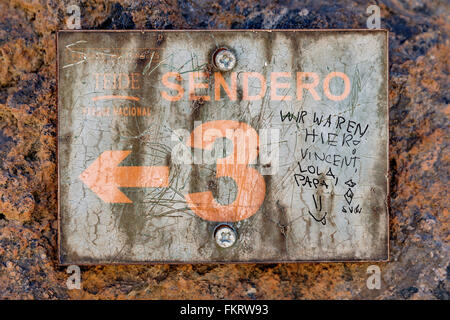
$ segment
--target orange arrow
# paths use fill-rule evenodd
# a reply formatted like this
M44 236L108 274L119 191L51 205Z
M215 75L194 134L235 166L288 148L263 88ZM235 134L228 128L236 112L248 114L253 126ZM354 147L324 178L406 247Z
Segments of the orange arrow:
M104 151L79 177L83 183L95 193L104 201L110 203L133 203L124 193L119 190L119 187L168 187L169 183L169 167L165 166L126 166L120 167L118 166L132 151Z

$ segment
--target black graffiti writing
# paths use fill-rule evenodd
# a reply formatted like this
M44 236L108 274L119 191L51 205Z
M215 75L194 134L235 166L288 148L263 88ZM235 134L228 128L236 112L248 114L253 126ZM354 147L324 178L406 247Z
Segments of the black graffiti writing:
M323 218L318 218L308 210L308 211L310 215L316 222L320 222L322 225L326 225L327 221L326 220L327 213L326 211L322 217ZM312 195L314 202L316 210L317 211L320 213L322 210L322 196L319 196L318 203L314 195Z
M342 212L345 213L353 213L358 214L362 212L362 207L359 206L359 203L356 207L350 206L343 206L342 208Z
M298 174L294 174L294 177L297 184L297 186L301 186L303 187L308 186L309 188L313 188L317 189L318 187L323 186L327 189L329 187L325 179L311 178L307 175Z
M342 212L345 213L349 212L350 213L359 213L362 211L362 207L360 207L359 204L355 206L357 207L351 206L354 196L353 188L357 185L356 184L351 178L344 183L349 187L344 195L344 197L348 205L348 206L343 205L342 210Z
M333 169L341 174L348 174L350 167L356 174L361 167L361 159L357 154L356 147L367 138L369 130L369 124L352 120L340 115L324 114L302 110L297 112L286 112L281 110L280 115L281 122L294 122L305 127L298 129L297 136L301 138L304 146L300 148L301 158L298 162L298 171L293 174L296 185L301 188L313 189L315 193L325 191L327 193L334 192L334 187L338 185L339 176L334 173ZM342 213L361 213L363 206L354 203L357 183L350 178L342 179L345 192L343 196L345 203L342 207ZM326 226L327 212L322 213L322 195L318 196L312 194L315 207L315 212L308 211L310 216L316 221ZM352 150L350 155L348 147Z
M350 156L343 156L339 154L330 154L323 152L309 151L309 148L303 149L305 148L300 148L302 160L309 160L320 161L340 168L345 167L357 167L357 164L361 158L354 155Z
M283 111L281 110L280 109L280 114L281 120L283 123L286 119L289 121L294 121L298 123L305 123L304 117L308 114L307 113L306 111L297 112L297 114L296 114L289 112L288 112L283 115Z
M335 176L331 168L329 166L325 171L320 170L318 166L309 165L302 167L302 163L298 162L298 166L300 173L294 174L294 178L297 185L298 186L313 188L317 189L317 188L322 186L328 189L330 183L336 185L338 181L338 177ZM327 184L327 180L334 180L328 183Z
M318 127L332 128L336 130L345 132L359 139L366 135L369 128L369 124L364 125L364 124L351 120L349 120L342 116L338 116L331 114L327 115L320 115L315 112L311 114L304 110L300 111L296 113L288 112L284 112L280 109L280 117L282 122L288 121L289 122L295 122L304 124L307 120L311 123Z
M319 143L328 145L333 146L338 146L347 147L357 146L362 140L356 140L354 135L345 132L341 134L333 133L325 133L317 131L315 128L309 130L306 128L303 129L305 136L304 142L309 142L315 144Z

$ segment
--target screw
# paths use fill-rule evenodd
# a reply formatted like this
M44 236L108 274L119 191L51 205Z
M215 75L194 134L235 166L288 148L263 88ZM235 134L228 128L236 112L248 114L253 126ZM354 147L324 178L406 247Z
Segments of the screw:
M236 233L233 228L227 225L219 225L216 229L214 235L216 242L220 247L225 248L231 247L236 241L237 237Z
M232 70L235 66L237 61L235 55L232 51L228 49L223 47L216 50L213 56L213 60L214 64L219 70L224 71L228 71Z

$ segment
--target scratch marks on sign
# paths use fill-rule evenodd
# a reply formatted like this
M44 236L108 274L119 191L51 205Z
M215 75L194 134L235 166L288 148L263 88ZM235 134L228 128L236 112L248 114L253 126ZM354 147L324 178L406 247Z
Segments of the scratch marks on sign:
M84 44L88 43L88 42L84 40L80 40L73 43L66 45L65 47L71 54L71 58L73 59L77 57L82 59L66 65L65 65L61 67L63 69L78 65L84 63L88 62L88 55L86 52L79 49L73 49L72 47L76 46L80 44ZM100 55L102 55L112 57L116 57L121 58L116 55L101 51L90 49L95 56Z

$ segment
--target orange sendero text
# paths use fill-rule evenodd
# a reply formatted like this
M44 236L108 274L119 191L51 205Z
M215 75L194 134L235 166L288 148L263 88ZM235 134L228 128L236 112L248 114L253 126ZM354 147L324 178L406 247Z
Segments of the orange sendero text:
M163 75L161 81L165 89L160 92L163 99L170 101L178 101L184 98L191 100L216 101L227 98L233 101L238 100L238 77L241 84L240 91L242 100L249 101L255 101L260 100L267 96L272 100L277 101L285 101L300 100L304 99L306 95L310 95L314 100L320 100L324 97L333 101L342 101L350 95L351 85L349 78L344 72L331 72L322 79L314 72L271 72L267 78L260 73L254 72L230 73L227 81L221 72L216 72L212 74L204 72L192 72L182 75L177 72L168 72ZM340 92L332 92L329 85L333 81L340 81L344 84ZM319 94L323 92L322 96Z

